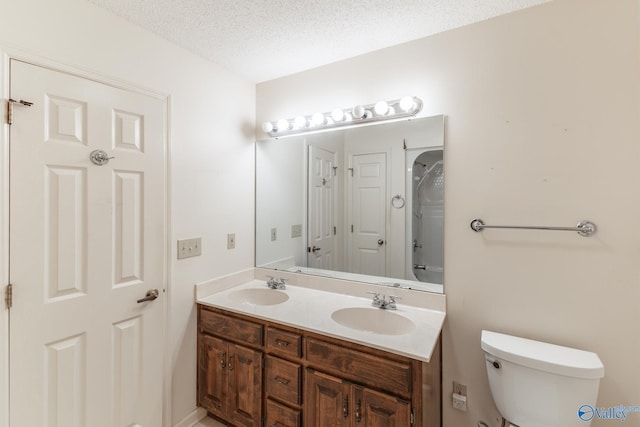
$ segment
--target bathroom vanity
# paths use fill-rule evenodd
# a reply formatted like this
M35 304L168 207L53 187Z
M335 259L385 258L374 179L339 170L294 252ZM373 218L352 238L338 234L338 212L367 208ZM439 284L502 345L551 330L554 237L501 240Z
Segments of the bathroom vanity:
M259 269L205 284L197 289L198 315L198 404L216 418L233 426L306 427L365 426L410 426L435 427L441 424L441 386L440 333L444 316L444 295L415 297L400 289L389 290L396 296L433 305L429 308L398 304L396 311L370 307L372 299L359 296L369 291L368 285L332 280L290 275L286 290L268 289ZM341 293L328 291L333 285L341 288ZM375 292L383 292L380 288L373 287Z

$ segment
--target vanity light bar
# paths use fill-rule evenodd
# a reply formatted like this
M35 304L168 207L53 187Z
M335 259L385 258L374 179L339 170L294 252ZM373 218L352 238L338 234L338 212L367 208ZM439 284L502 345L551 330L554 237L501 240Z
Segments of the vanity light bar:
M421 111L423 104L420 98L413 96L406 96L399 99L390 101L379 101L375 104L357 105L352 108L342 109L335 109L331 112L323 113L318 112L307 116L298 116L294 118L262 123L262 129L272 137L287 136L307 132L312 132L345 126L351 126L411 117Z

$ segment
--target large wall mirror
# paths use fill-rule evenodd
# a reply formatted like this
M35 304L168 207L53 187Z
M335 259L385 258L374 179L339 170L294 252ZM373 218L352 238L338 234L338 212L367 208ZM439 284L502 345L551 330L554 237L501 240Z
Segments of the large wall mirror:
M256 266L370 283L442 293L443 289L444 129L444 116L429 117L307 135L260 141L256 144Z

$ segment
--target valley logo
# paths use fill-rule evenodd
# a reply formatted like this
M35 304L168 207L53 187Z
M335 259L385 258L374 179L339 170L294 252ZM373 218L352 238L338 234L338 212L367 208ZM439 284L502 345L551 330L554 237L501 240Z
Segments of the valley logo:
M579 419L585 422L589 422L594 418L612 420L618 420L621 422L625 422L629 413L632 412L640 412L640 406L626 406L622 405L606 408L597 408L586 404L579 407L577 413Z

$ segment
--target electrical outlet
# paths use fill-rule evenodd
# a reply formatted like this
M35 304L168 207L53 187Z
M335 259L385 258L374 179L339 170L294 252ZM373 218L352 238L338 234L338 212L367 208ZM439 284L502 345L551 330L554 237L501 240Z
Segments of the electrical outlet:
M194 238L192 239L188 239L178 240L177 257L178 259L182 259L190 257L201 256L201 238Z
M301 237L302 235L302 225L300 224L296 224L298 225L292 225L291 230L291 236L292 238Z
M465 396L467 395L467 386L458 382L454 381L453 384L453 393L458 395Z
M462 411L466 412L467 408L467 400L466 396L458 395L460 394L453 393L452 396L452 404L453 408Z
M271 228L271 241L276 241L277 239L277 228Z
M235 247L236 240L235 239L235 234L233 233L227 235L227 249L234 249Z

